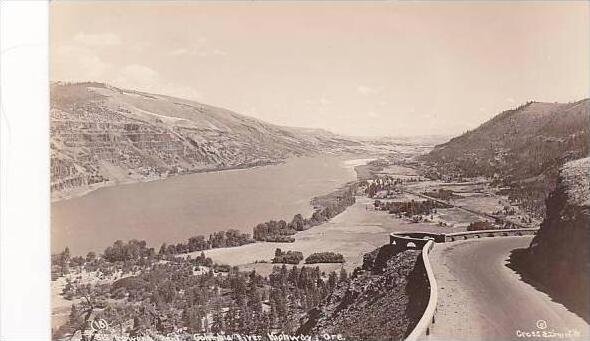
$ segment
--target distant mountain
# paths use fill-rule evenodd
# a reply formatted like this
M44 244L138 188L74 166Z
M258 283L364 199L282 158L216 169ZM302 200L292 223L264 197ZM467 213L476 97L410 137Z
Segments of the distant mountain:
M482 175L495 178L511 185L519 184L523 186L522 195L537 196L540 188L547 194L556 180L559 167L568 161L587 156L589 152L590 100L586 99L573 103L550 103L530 102L515 109L504 111L479 127L434 148L424 159L434 165L439 176L455 178Z
M290 156L310 155L316 153L331 153L354 152L364 148L364 141L342 137L324 130L286 127L271 124L224 109L195 102L172 97L116 88L102 83L59 83L51 83L51 186L53 198L58 198L74 190L84 190L109 183L133 182L165 177L173 174L248 167L279 162Z

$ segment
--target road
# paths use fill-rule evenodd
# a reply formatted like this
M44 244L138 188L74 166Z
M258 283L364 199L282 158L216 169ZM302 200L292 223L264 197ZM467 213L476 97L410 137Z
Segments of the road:
M436 244L430 256L439 291L438 309L430 340L522 340L547 339L532 334L528 337L517 337L524 332L553 332L566 333L571 330L573 336L577 330L580 336L548 338L556 340L590 340L590 332L588 323L561 304L555 302L546 294L520 280L520 275L506 266L510 252L514 249L528 247L533 236L487 238Z

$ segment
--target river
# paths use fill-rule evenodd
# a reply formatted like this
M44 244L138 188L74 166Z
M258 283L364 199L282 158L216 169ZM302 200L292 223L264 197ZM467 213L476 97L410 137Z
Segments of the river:
M327 156L293 158L279 165L177 176L162 180L100 188L84 196L51 203L51 226L52 252L60 252L66 245L74 255L82 255L89 251L101 251L116 240L141 239L158 250L160 244L183 241L194 235L207 235L213 232L233 228L250 233L256 224L272 219L283 219L290 221L294 214L301 213L307 217L313 212L309 201L315 196L328 193L357 177L353 167L369 160Z

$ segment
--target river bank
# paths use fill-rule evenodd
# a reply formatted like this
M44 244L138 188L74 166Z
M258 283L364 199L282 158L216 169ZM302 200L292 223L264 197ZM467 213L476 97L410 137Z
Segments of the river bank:
M128 175L119 176L113 179L88 185L70 189L66 191L52 191L50 201L52 203L78 198L86 195L102 188L151 182L164 180L172 177L192 175L193 174L209 173L235 171L282 164L287 160L278 160L260 161L255 163L245 164L228 167L224 167L210 168L198 170L191 170L180 173L167 174L160 176L141 176L143 177Z
M156 181L101 188L82 197L51 203L51 225L52 252L61 252L67 245L73 254L85 254L89 251L99 252L117 240L141 239L157 249L163 242L178 243L196 235L206 235L223 230L234 229L251 234L253 226L270 219L290 221L296 213L309 217L315 209L309 204L313 198L330 193L347 183L357 179L354 167L365 162L360 156L337 156L304 157L292 159L282 164L244 169L184 175Z

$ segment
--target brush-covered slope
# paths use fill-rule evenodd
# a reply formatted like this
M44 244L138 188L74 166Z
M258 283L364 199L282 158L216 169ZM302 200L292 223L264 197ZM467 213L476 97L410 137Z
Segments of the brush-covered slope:
M290 156L306 155L321 152L335 152L352 151L362 143L320 130L284 127L270 124L224 109L176 98L116 88L100 83L89 82L72 84L56 83L51 84L51 185L54 196L68 191L87 187L96 184L139 181L169 176L173 174L254 166L278 162Z
M403 340L413 329L423 313L428 301L429 286L423 263L419 260L421 252L416 250L397 251L389 244L365 255L362 271L355 270L355 275L348 281L340 283L332 293L321 302L319 306L309 311L303 320L303 324L296 333L307 335L341 334L348 340Z
M590 100L587 99L572 103L549 103L531 102L512 110L501 113L477 128L436 147L424 158L435 166L437 176L455 178L478 176L494 177L515 190L514 196L530 202L542 203L545 196L554 186L559 167L568 161L587 156L589 152L590 108ZM531 203L533 210L536 205Z
M467 176L484 174L490 176L498 173L520 179L539 175L546 170L557 167L568 160L579 158L588 154L590 114L590 100L586 99L578 102L565 104L532 102L515 109L503 112L474 130L452 139L448 142L437 146L428 155L429 160L447 163Z

